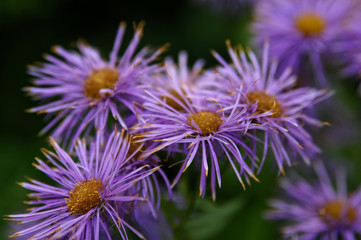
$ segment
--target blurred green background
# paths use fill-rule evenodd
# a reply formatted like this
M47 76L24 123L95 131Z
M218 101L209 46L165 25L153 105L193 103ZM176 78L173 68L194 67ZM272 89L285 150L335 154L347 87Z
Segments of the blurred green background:
M46 181L44 176L34 169L31 164L35 156L41 157L40 147L50 148L45 136L41 137L37 135L45 124L42 115L28 114L24 110L36 105L24 93L21 89L30 84L30 78L26 72L26 65L39 61L43 61L42 54L49 52L52 45L59 44L69 49L74 47L74 42L81 38L98 48L105 58L111 49L118 25L122 21L128 22L127 40L131 39L133 32L131 24L142 20L146 22L145 33L140 45L160 46L169 42L171 46L167 54L176 58L179 51L184 50L188 51L191 65L198 58L204 58L209 68L216 64L210 53L211 48L226 57L225 39L230 39L233 44L238 43L249 46L250 35L248 27L252 17L252 8L246 7L236 14L216 12L211 8L195 4L190 1L153 0L118 1L56 0L0 0L0 102L1 106L0 131L0 160L2 164L0 168L0 216L22 211L27 207L22 203L26 198L27 191L18 186L16 182L25 181L24 175ZM269 160L259 178L261 183L254 183L244 192L229 168L222 176L222 189L217 192L217 202L213 203L209 197L196 202L196 210L190 214L186 221L178 226L175 231L177 239L279 239L278 225L263 219L264 211L267 207L267 200L276 193L277 173ZM355 90L356 81L342 81L333 73L334 78L332 84L337 93L327 103L335 112L331 114L322 110L324 105L320 105L320 119L331 122L331 127L314 131L316 140L325 152L325 160L343 161L355 171L350 176L351 186L355 187L360 183L361 175L356 176L356 170L361 167L361 101ZM0 239L7 239L8 234L13 233L13 226L1 219L0 224ZM164 208L172 214L189 214L174 209L174 205L164 202ZM185 179L180 186L183 193L189 193L189 185Z

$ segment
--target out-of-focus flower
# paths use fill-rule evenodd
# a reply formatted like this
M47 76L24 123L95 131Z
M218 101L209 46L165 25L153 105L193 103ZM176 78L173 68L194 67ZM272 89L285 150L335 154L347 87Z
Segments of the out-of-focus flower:
M157 240L174 239L173 233L171 225L167 219L165 215L161 209L156 209L157 218L154 218L154 214L147 205L145 201L138 201L134 209L133 217L134 215L134 220L137 224L137 228L142 232L146 239Z
M37 164L33 164L37 169L43 172L59 185L53 186L34 180L30 179L30 183L20 183L21 187L34 191L28 195L32 200L26 203L33 206L28 213L9 215L8 218L22 223L33 223L32 227L27 227L12 235L12 237L23 236L29 236L33 239L99 239L99 233L103 232L110 240L112 232L109 224L113 225L115 234L123 239L128 238L125 228L129 228L140 237L144 237L123 219L121 215L127 212L126 203L147 200L139 195L131 195L134 183L148 177L159 168L150 168L146 165L128 172L123 170L128 160L127 153L129 148L128 137L121 133L116 131L111 134L104 148L100 142L100 135L97 136L96 143L87 148L85 141L78 140L75 150L79 162L73 160L52 138L51 141L56 153L45 150L43 152L49 163L37 159Z
M285 225L282 230L285 237L295 236L299 235L300 239L329 239L333 240L342 239L346 239L353 240L361 234L361 188L354 192L348 193L347 188L345 173L342 169L338 168L336 174L336 178L337 188L335 189L323 165L314 166L318 176L318 181L308 181L299 177L297 180L289 179L283 179L281 186L286 195L281 199L275 199L270 202L273 209L268 212L267 218L274 220L285 220Z
M346 32L349 19L355 5L355 0L296 0L292 1L276 0L271 0L267 1L262 1L257 5L255 21L253 25L253 30L255 34L255 41L258 46L262 45L267 38L271 43L270 53L272 58L276 58L280 61L281 71L290 66L297 72L301 66L305 64L305 59L309 58L314 71L316 80L323 86L327 85L323 69L322 56L333 52L334 43ZM346 41L342 44L349 44Z
M225 113L222 108L212 96L206 97L198 84L197 86L197 80L202 78L202 74L195 80L193 72L188 72L186 64L180 64L179 68L173 64L166 64L167 76L164 76L164 81L171 81L171 84L164 84L152 87L151 85L144 89L146 96L143 104L144 110L140 116L142 124L138 127L144 131L139 137L139 142L146 141L153 141L159 144L149 154L164 148L169 148L181 150L187 155L178 173L173 182L173 186L177 183L184 171L190 166L193 161L200 167L200 195L204 197L207 177L210 170L212 198L215 199L216 193L216 181L221 187L221 180L220 161L226 156L230 164L243 186L242 174L248 180L249 176L256 179L253 173L252 166L248 166L245 160L246 156L256 160L254 152L247 146L243 138L247 133L248 129L258 128L258 125L250 123L252 118L246 113L246 109L239 109L237 105L229 113ZM214 77L208 80L213 81Z
M63 145L72 147L77 138L105 128L110 115L124 128L128 128L123 120L123 113L131 114L136 112L133 102L139 102L142 92L138 86L148 74L159 70L159 66L150 63L165 49L163 48L155 51L145 48L135 54L139 42L143 32L143 23L139 24L136 28L134 37L121 57L117 57L125 30L125 23L121 23L108 61L103 60L97 50L83 43L78 44L80 53L68 51L59 46L54 47L54 52L58 54L62 59L48 55L44 58L49 62L38 66L31 66L29 72L34 78L34 86L26 88L27 92L36 99L41 100L43 104L28 111L48 114L49 124L43 129L42 133L54 129L52 136L58 140L62 140Z
M223 82L225 89L235 93L229 98L225 98L220 102L240 102L239 108L244 108L245 105L250 114L254 117L254 121L263 127L254 133L256 137L260 131L264 133L264 151L262 160L258 170L260 171L269 148L271 149L281 172L283 172L283 168L285 161L289 166L293 160L300 156L304 161L309 162L311 157L320 152L319 148L314 144L311 136L304 128L305 123L315 126L321 126L323 123L307 115L304 110L313 106L327 96L326 92L309 88L295 88L296 78L289 68L282 72L277 77L278 65L277 61L269 61L269 43L265 42L261 64L257 59L256 55L250 50L246 53L241 49L238 51L232 49L230 42L227 41L228 51L232 61L230 65L216 52L213 53L216 59L220 62L221 66L217 70L218 81Z
M347 33L342 36L336 46L335 51L337 58L341 64L345 66L343 73L347 76L357 76L359 79L361 76L361 30L360 26L361 18L361 4L359 3L357 7L354 8L352 12L349 13L353 15L348 23Z

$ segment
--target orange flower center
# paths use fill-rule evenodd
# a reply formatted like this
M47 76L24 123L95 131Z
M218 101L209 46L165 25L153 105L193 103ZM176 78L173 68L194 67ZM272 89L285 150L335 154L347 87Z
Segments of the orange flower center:
M208 134L216 132L223 122L221 119L221 116L213 112L203 111L196 113L192 114L192 112L188 117L188 124L192 126L194 130L198 130L197 129L194 125L193 127L192 121L194 121L195 122L202 133L202 135L208 135Z
M94 98L98 99L102 96L99 94L99 90L108 88L113 89L115 86L119 79L119 73L114 69L108 68L104 68L92 72L88 77L85 82L85 86L84 91L85 96L89 98Z
M78 183L74 189L69 192L69 198L65 199L69 212L74 215L81 215L86 213L92 208L101 204L101 198L100 191L103 191L103 183L99 180L91 179L91 180Z
M330 218L337 221L342 221L346 218L349 223L353 221L357 218L357 214L356 210L353 206L349 205L345 206L345 203L342 201L331 201L327 203L319 210L319 215L324 222L329 223L330 223Z
M325 28L326 23L324 19L320 16L316 14L312 13L307 13L300 15L296 20L296 26L298 30L299 31L305 36L316 36L322 34Z
M258 102L257 113L263 113L267 112L272 111L272 115L271 115L267 117L271 117L276 118L281 116L282 110L281 104L278 102L274 96L271 96L264 92L260 91L252 91L247 94L247 97L249 101L252 105Z

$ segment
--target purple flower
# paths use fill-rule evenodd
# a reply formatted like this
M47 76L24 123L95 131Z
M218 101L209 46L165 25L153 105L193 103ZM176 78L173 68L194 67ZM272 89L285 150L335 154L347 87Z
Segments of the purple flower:
M315 166L315 170L318 176L318 182L308 181L299 177L297 180L283 179L281 186L286 195L281 199L275 199L270 202L273 209L268 212L267 217L273 220L285 220L285 226L282 230L285 237L287 237L299 235L300 239L308 240L315 239L329 239L333 240L342 239L353 240L361 234L361 188L354 192L348 194L345 173L342 169L336 169L336 178L337 188L335 189L323 165L320 164Z
M258 45L262 45L267 38L271 43L270 53L272 58L277 58L280 62L281 70L290 67L299 72L301 66L305 64L305 56L311 60L311 65L316 74L316 78L322 86L326 85L321 55L332 52L336 40L345 33L347 22L355 5L355 1L351 0L295 0L291 1L275 0L261 1L256 8L256 21L253 26L253 30L256 35L255 41Z
M143 104L144 110L140 117L141 124L139 128L145 131L139 138L138 142L147 141L155 141L158 145L149 154L165 148L177 149L183 151L186 157L178 173L173 182L172 187L176 184L185 170L194 162L200 167L200 195L204 197L206 185L206 179L210 171L212 196L215 200L216 192L216 181L221 188L221 178L220 161L227 156L230 165L233 169L237 177L244 187L242 175L249 181L248 176L257 180L252 171L253 162L249 165L245 158L250 157L253 161L257 158L254 153L246 144L243 137L247 135L247 130L259 127L251 122L252 117L246 114L246 109L240 109L235 107L225 114L223 107L218 104L216 100L209 97L205 97L202 89L198 89L197 80L203 78L202 74L195 80L193 72L188 72L186 64L180 64L179 68L176 65L166 64L167 76L164 76L164 84L145 88L144 90L147 95ZM214 77L207 80L212 81Z
M240 109L246 105L249 112L253 117L255 122L263 126L253 133L259 137L258 133L262 132L264 135L263 155L259 170L260 171L265 160L268 149L272 150L274 157L281 172L283 172L283 166L285 162L290 166L293 159L299 156L306 162L310 162L310 158L320 152L319 148L314 144L311 136L303 126L307 124L320 127L323 123L309 116L305 113L305 109L312 107L318 102L327 96L325 91L321 91L310 88L295 88L296 81L296 77L291 74L291 70L287 69L278 76L276 74L278 67L278 61L269 62L269 45L266 41L263 51L261 64L257 59L256 55L250 50L246 53L241 49L238 51L232 49L230 42L227 40L228 51L233 63L229 64L216 52L213 53L216 59L220 62L221 66L217 70L218 81L224 83L224 87L223 91L230 91L235 93L229 98L224 98L221 102L229 101L232 106L236 101L240 103Z
M111 228L124 239L127 238L126 227L130 229L141 238L143 236L125 221L121 218L127 211L126 207L128 202L145 201L145 197L130 194L135 182L140 181L154 172L157 168L143 170L149 166L145 166L129 171L123 171L128 160L127 155L129 147L127 136L123 136L124 131L120 132L114 131L103 148L100 142L100 135L97 136L96 141L88 150L85 141L79 140L74 148L79 162L75 162L52 138L51 143L55 149L55 153L46 150L42 150L47 159L48 163L38 159L34 167L43 172L56 182L56 186L51 185L30 179L30 183L20 183L21 187L34 191L28 195L32 200L26 203L33 206L28 213L9 215L10 220L14 220L24 224L33 223L33 225L14 234L10 237L25 236L31 236L31 240L48 238L55 239L98 239L101 231L111 239Z
M34 81L35 87L30 87L26 89L29 94L42 101L42 105L29 110L30 112L47 113L48 124L41 133L46 132L53 129L52 135L55 139L62 140L62 144L73 146L73 141L82 136L86 136L95 130L104 130L110 115L124 128L128 128L123 120L123 113L135 113L134 103L140 101L141 90L138 86L148 74L159 70L159 66L150 64L164 49L153 51L145 48L135 54L136 49L143 32L143 22L136 28L134 37L121 57L117 57L125 30L125 23L121 23L108 61L103 60L97 50L81 42L78 46L80 53L68 51L59 46L54 47L54 52L59 55L61 59L48 55L44 58L49 62L38 66L31 66L29 70L30 74L35 77Z

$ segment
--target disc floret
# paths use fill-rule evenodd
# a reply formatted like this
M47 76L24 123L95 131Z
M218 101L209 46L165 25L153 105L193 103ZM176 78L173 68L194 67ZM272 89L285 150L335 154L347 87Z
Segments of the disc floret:
M192 122L196 123L197 127L201 130L202 134L203 135L207 135L216 132L222 124L224 122L221 120L221 116L213 112L205 111L195 113L191 113L188 118L188 124L190 124L194 130L198 130L196 127Z
M348 222L352 222L357 218L357 214L356 210L353 206L349 205L346 205L344 201L340 200L334 200L336 201L332 201L328 202L322 206L319 212L320 217L324 222L328 224L331 223L331 219L333 221L339 222L343 222L343 220L347 220Z
M103 184L100 180L90 179L90 180L78 183L74 189L69 192L69 198L66 199L67 206L70 213L74 215L82 215L86 213L91 209L101 204L101 193L103 190Z
M303 14L302 14L296 18L296 27L299 32L305 36L317 36L323 33L324 32L326 23L322 16L319 15L314 13L305 13Z
M276 100L275 96L272 96L263 91L252 91L247 94L247 97L249 101L252 105L258 102L258 105L256 113L263 113L272 111L272 115L268 116L274 118L280 117L282 112L282 108L281 103Z
M110 68L106 67L108 68L104 68L91 72L85 82L84 91L85 96L89 98L98 99L102 98L102 96L98 92L102 89L114 89L117 82L118 82L119 78L119 74L117 70Z

